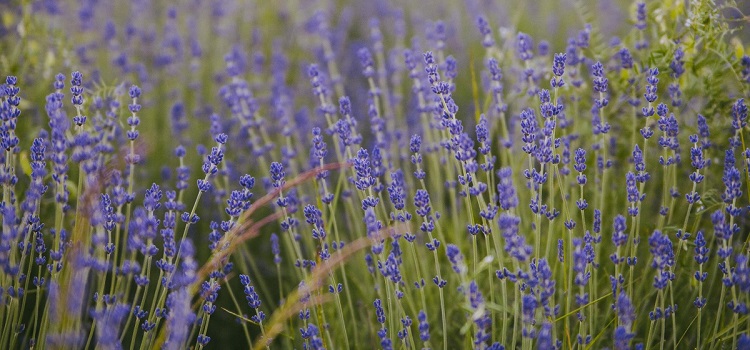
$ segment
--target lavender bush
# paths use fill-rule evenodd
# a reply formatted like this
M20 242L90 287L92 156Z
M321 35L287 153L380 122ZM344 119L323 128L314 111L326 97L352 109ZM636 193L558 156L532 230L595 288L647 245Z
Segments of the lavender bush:
M2 186L0 250L0 349L297 348L309 349L432 348L439 349L750 348L750 144L746 143L750 58L746 56L748 5L704 0L638 3L575 0L525 5L482 2L323 1L259 2L229 0L162 2L20 0L0 5L0 72L8 74L0 89L0 182Z

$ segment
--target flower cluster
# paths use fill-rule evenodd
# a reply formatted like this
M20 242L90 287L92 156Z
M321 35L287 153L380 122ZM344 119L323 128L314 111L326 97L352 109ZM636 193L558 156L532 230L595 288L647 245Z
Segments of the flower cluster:
M75 4L39 0L7 5L0 26L4 80L0 85L0 348L165 349L242 347L247 348L360 348L369 343L384 348L484 349L659 348L747 348L750 310L750 154L747 98L750 87L750 63L737 18L708 1L679 5L654 2L580 9L589 25L554 14L555 33L547 32L543 13L553 13L552 5L540 4L532 11L483 2L421 4L414 2L299 3L295 8L235 0L129 4L102 0ZM731 0L721 6L742 8Z

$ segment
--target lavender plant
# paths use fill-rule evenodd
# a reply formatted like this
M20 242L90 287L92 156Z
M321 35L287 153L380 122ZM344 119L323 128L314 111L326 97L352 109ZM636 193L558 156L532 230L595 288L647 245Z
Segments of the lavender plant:
M703 1L637 3L576 0L531 5L527 10L509 2L436 1L429 6L409 1L298 2L210 1L155 2L26 0L0 5L0 72L7 76L0 86L0 349L292 348L315 349L428 349L749 348L750 339L750 146L747 142L750 68L747 3Z

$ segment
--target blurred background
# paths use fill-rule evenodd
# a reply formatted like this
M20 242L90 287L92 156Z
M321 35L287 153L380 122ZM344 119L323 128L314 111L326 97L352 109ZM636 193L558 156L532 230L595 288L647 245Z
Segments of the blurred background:
M635 3L625 0L508 1L452 0L408 1L389 0L355 1L237 1L231 0L129 1L107 0L6 0L0 1L0 74L20 77L22 118L17 129L23 149L27 149L41 126L47 126L44 97L51 92L55 74L80 70L84 75L84 84L91 94L105 102L126 93L125 87L136 84L143 88L139 150L148 166L137 166L137 182L143 185L175 178L170 170L175 164L172 150L181 143L194 155L212 143L208 132L211 114L228 114L219 89L228 82L227 61L240 67L267 118L267 133L274 136L285 127L299 128L296 140L303 150L309 145L309 119L314 119L316 103L306 70L312 62L323 66L335 60L341 77L328 72L334 86L340 82L344 93L351 97L355 115L367 116L368 85L357 57L358 48L373 46L373 30L381 31L388 73L404 72L403 51L406 47L418 52L441 49L458 61L455 98L468 127L473 127L477 111L472 86L486 84L485 53L475 19L482 14L489 22L499 46L512 50L518 31L532 36L536 50L552 53L565 51L568 41L590 25L591 49L585 53L593 59L608 59L624 39L632 42ZM739 27L750 11L750 2L740 0L738 8L717 2L718 14L728 20L731 31L724 42L741 54L750 38L750 29ZM268 238L252 241L239 257L264 262L257 266L259 276L272 281L276 279ZM242 331L232 314L216 312L209 333L218 341L211 346L233 348L232 336ZM676 0L672 6L658 7L659 11L649 14L651 40L669 47L670 38L661 36L671 24L680 32L683 25L668 20L672 15L663 8L682 9ZM274 95L273 71L285 68L283 85L292 92L281 113L268 105ZM207 219L190 231L203 262L209 253L206 243ZM402 105L410 106L410 84L392 81L395 98L403 99ZM265 174L248 156L238 168ZM199 171L201 157L187 157L195 173ZM264 291L261 297L275 301L278 292L272 288ZM669 60L657 55L645 60L663 65ZM222 197L211 198L219 211ZM729 88L727 100L738 92ZM718 71L716 79L722 79L724 72ZM220 297L220 306L229 301ZM228 150L245 146L234 144Z

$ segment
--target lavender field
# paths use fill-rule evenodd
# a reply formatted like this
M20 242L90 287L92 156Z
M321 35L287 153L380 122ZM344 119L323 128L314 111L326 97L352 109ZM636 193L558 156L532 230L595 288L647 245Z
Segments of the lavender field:
M750 6L742 0L629 1L611 0L512 1L178 0L13 0L0 3L0 216L0 349L750 349L750 132L746 99L750 96Z

